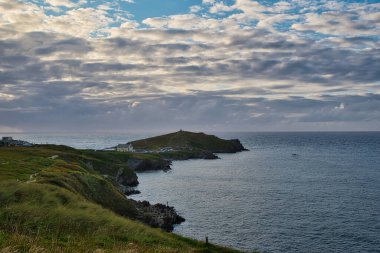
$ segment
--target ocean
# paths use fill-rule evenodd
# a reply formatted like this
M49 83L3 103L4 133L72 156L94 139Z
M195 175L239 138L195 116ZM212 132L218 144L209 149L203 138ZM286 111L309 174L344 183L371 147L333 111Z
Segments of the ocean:
M142 194L130 196L138 200L147 200L153 203L170 203L187 221L175 227L174 233L202 240L207 236L212 243L234 247L248 252L254 250L261 252L380 252L380 132L325 132L321 133L216 133L222 138L239 138L248 151L235 154L219 154L220 160L193 160L173 162L172 170L165 172L147 172L138 174L140 183L138 187ZM99 149L152 135L146 134L135 135L101 134L12 134L13 137L37 143L49 143L70 145L74 147Z

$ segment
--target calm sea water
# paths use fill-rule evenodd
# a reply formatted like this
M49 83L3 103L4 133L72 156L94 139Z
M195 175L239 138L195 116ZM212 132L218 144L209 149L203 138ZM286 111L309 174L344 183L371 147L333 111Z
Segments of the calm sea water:
M154 203L167 203L176 207L177 211L187 219L185 223L177 226L174 232L183 235L203 240L206 234L211 242L237 248L248 251L257 250L261 252L380 252L380 133L232 133L218 136L229 138L239 138L250 151L234 154L221 154L219 160L195 160L174 162L170 172L151 172L139 174L139 189L142 193L133 197L140 200L147 200ZM33 142L65 144L81 148L102 148L146 136L104 135L42 135L38 136L30 134L18 136Z

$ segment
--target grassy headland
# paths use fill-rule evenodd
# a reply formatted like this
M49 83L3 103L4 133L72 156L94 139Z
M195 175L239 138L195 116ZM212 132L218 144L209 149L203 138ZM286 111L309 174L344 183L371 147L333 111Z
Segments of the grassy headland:
M48 145L39 145L32 147L22 147L0 148L0 252L238 252L231 249L220 247L189 239L148 226L154 219L150 214L141 210L135 202L126 198L119 189L118 180L136 180L134 171L128 167L128 160L133 159L149 160L152 166L162 166L164 160L157 154L145 154L123 153L108 151L79 150L64 146Z
M179 130L181 131L136 141L130 142L136 150L150 151L154 151L169 159L176 160L182 160L195 158L210 159L214 159L218 157L213 153L234 153L246 150L238 139L229 140L225 140L213 135L208 135L204 133L197 133Z

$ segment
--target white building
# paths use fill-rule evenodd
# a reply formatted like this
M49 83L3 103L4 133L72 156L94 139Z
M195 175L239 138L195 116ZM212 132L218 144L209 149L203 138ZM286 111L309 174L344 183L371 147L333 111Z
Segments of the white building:
M132 144L128 143L126 144L120 144L116 146L116 151L121 152L134 152L134 149Z

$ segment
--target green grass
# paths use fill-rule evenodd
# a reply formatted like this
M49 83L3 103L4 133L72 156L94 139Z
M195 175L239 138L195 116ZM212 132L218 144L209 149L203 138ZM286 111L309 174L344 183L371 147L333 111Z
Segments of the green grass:
M103 152L87 150L77 150L62 146L47 145L28 148L0 148L0 253L11 252L238 252L231 249L210 245L146 226L140 222L135 207L123 195L111 180L105 178L102 174L106 172L111 174L126 164L127 160L136 154L109 152ZM138 155L142 158L160 159L157 155L150 156ZM59 155L56 159L48 158L54 155Z

